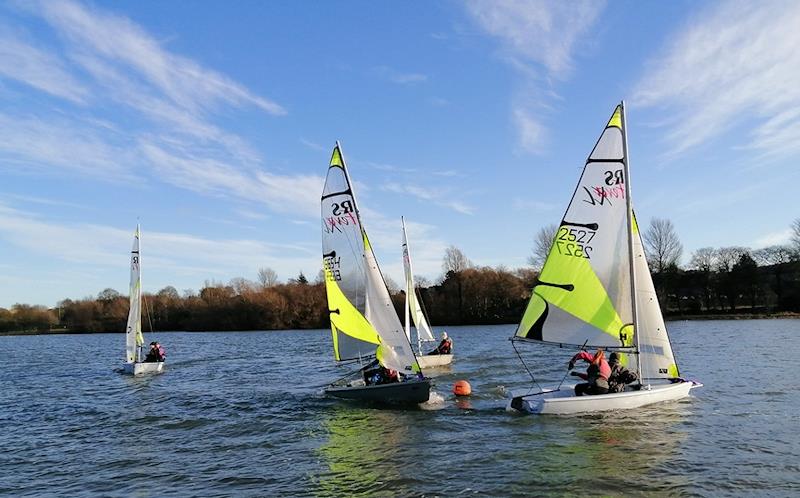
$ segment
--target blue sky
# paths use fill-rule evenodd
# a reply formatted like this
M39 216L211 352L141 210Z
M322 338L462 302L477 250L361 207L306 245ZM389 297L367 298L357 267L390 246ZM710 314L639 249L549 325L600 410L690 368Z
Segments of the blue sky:
M796 193L800 137L800 4L796 2L514 2L510 1L436 2L143 2L13 1L0 4L0 301L5 308L17 302L55 305L60 299L93 296L108 286L127 293L128 255L137 218L141 222L144 289L153 293L169 284L181 291L237 277L255 279L259 267L272 267L283 281L302 271L312 279L320 267L319 197L332 146L339 139L356 185L365 224L385 273L401 281L400 215L406 216L416 272L433 281L440 276L444 249L453 243L478 265L524 267L537 229L560 219L589 152L617 102L626 99L634 202L640 221L662 216L673 222L684 245L684 260L698 247L742 245L755 248L788 241L790 223L798 216Z

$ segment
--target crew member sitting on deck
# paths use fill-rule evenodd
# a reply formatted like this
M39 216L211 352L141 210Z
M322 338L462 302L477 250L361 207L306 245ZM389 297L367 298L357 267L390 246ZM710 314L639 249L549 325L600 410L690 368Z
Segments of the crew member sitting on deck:
M144 361L147 362L161 362L165 361L165 352L162 346L157 342L150 342L150 349Z
M569 370L573 369L577 360L583 360L589 363L586 373L570 372L571 375L579 377L587 381L586 383L576 384L575 391L576 396L588 395L605 394L609 393L609 385L608 380L611 373L611 368L606 360L602 349L598 349L594 355L584 351L577 354L571 359L568 366Z
M364 380L367 385L378 385L399 382L398 374L396 370L390 369L378 364L377 359L364 370ZM369 368L374 366L378 368Z
M619 353L613 352L609 356L609 365L611 369L611 373L608 379L609 388L609 392L623 392L627 384L630 384L637 380L637 375L626 368L620 363Z
M430 352L429 355L451 354L453 345L453 341L449 338L447 332L442 332L442 339L437 348Z

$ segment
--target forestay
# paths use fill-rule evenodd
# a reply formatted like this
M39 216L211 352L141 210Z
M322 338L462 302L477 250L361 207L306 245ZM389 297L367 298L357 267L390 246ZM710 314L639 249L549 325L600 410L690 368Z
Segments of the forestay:
M130 279L129 299L130 303L128 320L126 330L126 363L134 363L137 359L137 352L144 342L141 327L141 280L140 257L140 226L137 224L133 245L131 252Z
M405 290L406 296L406 310L410 315L416 328L419 342L426 342L435 341L430 327L422 311L416 292L409 246L404 219L401 217L402 229L402 237L403 258L406 286ZM410 324L406 323L406 334L409 340L411 339L410 334Z
M338 142L331 158L321 201L323 264L335 355L336 360L359 359L375 354L383 366L408 374L420 371L419 367L397 316L365 230L362 225L350 179Z
M517 337L547 342L595 347L631 347L633 343L633 323L628 241L626 224L627 216L621 110L618 106L586 162L580 180L556 234L554 241L516 333Z

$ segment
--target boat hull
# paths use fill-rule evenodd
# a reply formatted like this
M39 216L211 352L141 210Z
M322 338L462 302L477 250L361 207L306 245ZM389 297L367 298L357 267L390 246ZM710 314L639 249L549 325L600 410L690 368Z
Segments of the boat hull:
M126 374L137 376L135 375L155 374L163 372L165 362L136 362L134 363L125 363L123 371Z
M324 391L327 395L339 398L397 404L414 404L429 401L431 383L429 379L402 382L367 386L361 385L330 386Z
M651 389L645 389L600 395L575 396L571 388L547 391L530 394L524 392L512 397L507 406L507 410L538 414L570 415L575 414L631 409L662 402L678 400L687 396L692 388L700 385L690 381L686 381L673 384L651 386Z
M429 368L438 367L451 364L453 359L453 354L443 354L439 355L422 355L417 357L420 368L424 369Z

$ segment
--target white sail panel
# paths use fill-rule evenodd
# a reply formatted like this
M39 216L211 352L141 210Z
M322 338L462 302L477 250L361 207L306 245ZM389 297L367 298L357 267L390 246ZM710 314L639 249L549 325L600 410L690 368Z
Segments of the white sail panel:
M409 343L390 297L387 287L378 267L372 248L365 233L365 259L367 264L368 286L366 311L365 316L378 332L381 342L381 353L378 358L384 366L408 374L419 373L419 366Z
M624 170L624 151L621 121L621 107L617 107L589 157L570 203L560 225L548 256L516 333L518 337L548 342L599 347L631 347L633 338L631 290L626 222L627 216Z
M413 271L410 252L404 220L402 220L403 250L403 258L405 278L406 284L405 288L408 312L415 325L419 341L426 342L430 342L435 340L429 324L422 311L421 306L416 294L416 289L413 276Z
M638 335L639 357L641 364L641 373L644 381L659 379L679 378L679 372L673 353L647 262L639 230L634 217L633 228L633 240L635 283L637 306L637 323L636 331Z
M134 363L137 359L137 350L143 345L144 341L141 328L141 279L140 256L140 228L137 224L131 255L130 274L129 303L129 312L126 329L126 363Z

